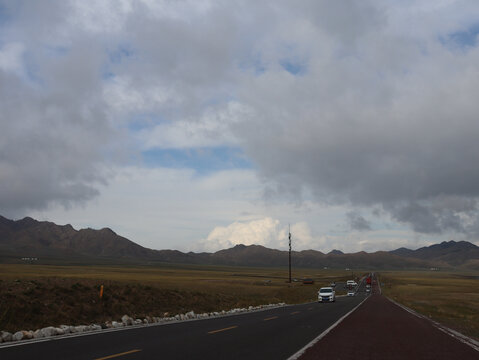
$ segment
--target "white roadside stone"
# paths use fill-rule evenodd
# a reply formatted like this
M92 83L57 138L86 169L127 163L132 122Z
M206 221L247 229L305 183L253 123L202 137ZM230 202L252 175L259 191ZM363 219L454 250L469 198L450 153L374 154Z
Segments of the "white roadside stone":
M2 337L3 342L7 342L12 341L12 334L9 332L3 331L0 333L1 339Z
M191 312L187 312L185 315L188 319L192 319L195 318L195 314L194 311L189 311Z
M144 319L134 319L125 314L121 319L121 322L113 321L107 321L104 326L107 328L117 328L131 325L148 324L153 323L184 320L191 319L203 319L211 317L215 317L227 314L235 314L250 311L259 310L272 307L285 306L285 302L274 304L270 304L254 306L250 306L247 308L236 308L225 311L197 314L193 311L188 312L185 314L178 314L174 316L168 316L170 313L164 313L164 318L146 316ZM13 334L5 331L0 331L0 342L17 341L27 339L47 337L72 333L78 333L88 331L100 331L103 327L97 324L92 324L88 326L83 325L75 326L61 325L58 327L49 326L35 331L18 331Z
M74 327L75 331L73 332L79 333L84 332L86 327L85 325L79 325Z
M124 323L121 322L120 324L120 322L112 321L112 327L114 328L118 328L126 326L124 324Z
M123 315L121 319L121 320L125 326L132 325L133 323L133 319L127 315Z
M54 327L50 326L51 327L42 328L41 331L43 335L43 337L50 337L56 335L56 331Z
M59 327L63 332L65 334L69 334L71 331L71 327L67 325L60 325Z
M12 336L12 340L15 341L19 341L23 339L24 337L23 331L19 331L15 332Z

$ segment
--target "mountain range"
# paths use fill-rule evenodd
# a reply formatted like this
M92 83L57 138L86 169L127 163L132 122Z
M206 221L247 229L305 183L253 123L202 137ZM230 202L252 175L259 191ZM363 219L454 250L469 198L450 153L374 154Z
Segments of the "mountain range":
M186 253L176 250L154 250L143 247L107 228L98 230L88 229L75 230L71 225L57 225L51 222L35 220L29 217L16 221L0 216L0 262L15 263L25 261L34 261L40 263L73 263L146 264L169 263L274 267L288 266L288 252L264 247L259 245L241 245L211 253ZM479 271L479 247L469 242L452 240L414 250L402 248L391 251L344 253L338 250L334 250L326 254L316 250L292 251L292 263L294 267L313 268L343 268L394 269L447 268L465 268Z

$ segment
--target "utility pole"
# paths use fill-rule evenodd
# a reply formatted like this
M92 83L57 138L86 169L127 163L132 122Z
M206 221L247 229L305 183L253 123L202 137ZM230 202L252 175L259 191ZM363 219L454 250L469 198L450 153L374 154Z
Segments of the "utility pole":
M290 224L289 227L289 282L290 284L292 280L291 279L291 239Z

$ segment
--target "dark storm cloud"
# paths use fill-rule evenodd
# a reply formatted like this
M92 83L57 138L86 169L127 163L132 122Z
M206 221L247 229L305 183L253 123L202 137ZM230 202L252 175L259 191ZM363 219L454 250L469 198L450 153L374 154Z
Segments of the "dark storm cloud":
M94 43L85 38L70 38L75 44L60 48L41 43L42 36L51 36L55 44L55 31L62 23L49 21L60 17L57 11L63 7L55 8L53 2L50 11L42 7L36 14L45 14L44 22L30 13L31 8L27 6L12 9L12 13L18 16L16 22L12 20L2 25L6 28L2 40L4 44L0 49L4 61L0 65L0 122L2 130L0 134L0 212L5 215L19 216L27 209L42 209L54 202L67 206L89 200L98 194L97 185L105 182L102 166L104 154L107 150L114 130L110 127L102 98L101 80L97 73L103 61L103 56Z
M357 212L352 211L346 214L349 225L352 230L365 231L371 230L370 222L366 220L361 214Z
M359 2L304 1L297 5L287 1L243 2L239 4L203 1L156 2L141 1L24 3L7 8L8 19L1 18L0 51L0 202L3 212L45 207L54 202L69 204L85 201L98 194L98 184L106 181L103 171L129 142L119 135L133 117L149 116L146 133L154 134L155 121L164 126L177 122L177 129L202 129L213 138L226 127L254 164L267 184L269 197L275 197L274 188L295 198L308 193L319 203L380 209L397 222L409 224L416 232L435 233L446 231L472 233L477 220L479 189L479 126L478 115L479 53L477 46L457 42L452 34L475 28L479 12L476 1L409 4L368 0ZM216 116L215 110L228 108L232 101L237 105L229 116ZM353 215L351 225L366 229L368 223ZM175 143L174 137L149 142L158 146Z
M309 11L303 26L307 30L297 43L310 43L307 74L295 77L284 71L270 71L250 81L248 91L242 93L244 101L255 109L255 116L238 125L237 130L245 140L246 151L255 161L263 176L285 188L304 189L313 193L319 202L372 207L379 205L397 221L408 224L419 233L439 233L445 231L467 232L471 220L477 213L476 200L479 195L479 168L476 164L479 157L479 122L477 118L479 107L476 97L479 81L479 48L457 49L453 52L439 41L439 35L465 25L459 23L433 24L426 8L410 19L416 27L414 35L400 22L394 9L386 9L378 6L355 8L337 12L321 6L321 11ZM329 15L336 18L348 17L348 11L356 12L357 20L339 27L323 19ZM450 10L457 19L457 8L453 5Z

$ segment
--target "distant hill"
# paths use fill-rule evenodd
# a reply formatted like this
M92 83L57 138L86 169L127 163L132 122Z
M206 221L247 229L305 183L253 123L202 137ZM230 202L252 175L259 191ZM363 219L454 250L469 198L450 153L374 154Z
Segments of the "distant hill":
M13 221L0 216L0 254L27 257L44 257L67 258L71 257L78 258L86 257L111 258L143 258L148 259L156 256L156 252L141 246L115 233L110 229L104 228L100 230L84 229L77 231L70 225L59 226L51 222L40 222L28 217L17 221Z
M139 264L172 263L268 267L288 267L288 252L264 247L259 245L241 245L211 253L186 253L176 250L154 250L143 247L119 235L107 228L98 230L90 229L75 230L71 225L60 226L50 222L38 221L28 217L15 221L0 216L0 262L21 262L20 258L39 258L38 263L132 263ZM414 250L403 248L387 252L381 251L370 253L362 252L346 254L338 250L333 250L327 254L314 250L292 251L292 263L294 267L313 268L333 268L404 269L438 267L467 267L476 270L479 266L479 247L464 241L450 241Z
M430 246L420 248L416 250L413 250L402 248L395 250L389 252L392 254L397 255L402 257L419 259L424 260L432 260L438 262L443 262L455 266L463 264L471 260L479 260L479 247L471 243L464 241L457 242L453 240L449 241L445 241L439 244L434 244Z

